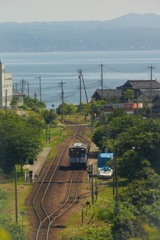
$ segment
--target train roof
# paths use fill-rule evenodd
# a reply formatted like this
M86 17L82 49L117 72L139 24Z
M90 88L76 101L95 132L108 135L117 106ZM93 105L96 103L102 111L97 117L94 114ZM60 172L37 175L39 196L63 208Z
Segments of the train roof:
M87 148L87 145L83 143L79 142L77 142L73 143L70 147L71 148Z
M113 159L113 153L99 153L98 158L99 159Z

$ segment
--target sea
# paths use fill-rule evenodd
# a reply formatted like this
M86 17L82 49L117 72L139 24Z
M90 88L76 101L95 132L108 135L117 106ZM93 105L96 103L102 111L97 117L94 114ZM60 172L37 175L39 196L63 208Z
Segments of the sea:
M103 84L103 89L116 89L116 87L123 85L128 80L146 80L155 79L160 82L160 51L98 51L93 52L36 52L14 53L0 53L0 60L5 66L5 72L11 72L13 76L13 86L15 90L23 92L33 98L34 97L43 101L48 109L52 108L56 109L62 102L62 95L65 103L71 103L77 105L80 103L80 94L81 96L81 101L85 103L90 100L91 97L97 89L101 89Z

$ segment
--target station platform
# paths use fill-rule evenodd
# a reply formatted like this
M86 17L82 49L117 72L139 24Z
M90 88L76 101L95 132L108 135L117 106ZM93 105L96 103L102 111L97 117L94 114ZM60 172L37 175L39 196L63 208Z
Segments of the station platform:
M41 171L47 159L49 153L51 149L49 146L48 148L44 148L37 156L37 160L35 161L33 165L28 165L24 168L25 172L25 181L28 182L33 182L31 183L35 182L40 174Z

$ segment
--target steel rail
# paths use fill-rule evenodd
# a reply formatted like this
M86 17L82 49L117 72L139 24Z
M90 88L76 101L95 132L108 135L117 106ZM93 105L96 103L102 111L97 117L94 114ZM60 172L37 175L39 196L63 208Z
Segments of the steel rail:
M42 196L40 204L41 204L41 208L42 208L46 215L46 219L45 217L40 223L37 231L36 240L38 240L39 234L44 222L47 220L48 220L48 225L50 222L50 217L45 208L43 204L44 198L45 197L51 183L53 177L58 167L60 161L63 155L64 151L66 147L66 142L62 150L61 149L61 153L59 157L57 158L59 158L57 162L54 170L52 174L53 175L51 175L49 180L45 191L44 192L43 196Z
M45 179L48 174L50 169L51 169L52 165L55 160L57 156L62 143L64 142L62 142L58 147L55 154L54 158L52 158L52 160L48 168L48 169L45 174L42 180L41 179L41 183L38 189L32 202L32 206L39 220L39 224L41 221L41 219L39 215L37 209L36 211L36 206L35 202L39 192L42 186L45 181ZM73 137L70 137L65 140L65 141L70 139ZM78 126L75 131L76 133L78 130ZM56 169L54 172L55 174Z
M70 179L70 184L68 189L68 193L66 197L66 199L63 204L52 213L51 212L50 217L54 217L53 218L50 222L48 226L46 238L45 240L48 240L49 234L50 229L52 224L63 214L67 211L74 205L77 200L78 196L78 193L82 170L78 171L78 179L77 178L76 180L76 185L74 189L71 188L73 188L73 184L75 181L74 177L76 176L76 179L77 177L77 172L75 169L72 174L71 181ZM72 201L71 191L74 192L72 191L76 192L74 194L74 198ZM58 212L59 211L61 212Z
M43 201L46 194L50 185L52 179L58 167L60 161L63 155L66 145L67 144L69 140L73 138L73 136L68 138L59 145L56 152L55 156L52 160L48 168L48 169L45 174L37 191L33 200L32 205L32 206L39 221L39 225L36 236L36 240L38 240L38 236L41 228L43 224L46 220L48 220L48 224L50 223L50 219L48 214L43 204ZM41 215L39 212L39 211L36 206L36 199L38 198L39 194L39 193L41 189L44 184L46 178L49 172L52 167L53 163L55 160L59 152L61 147L64 143L63 152L61 149L61 153L60 157L58 157L57 163L55 167L52 175L49 180L48 185L41 199L40 206L41 204L41 209L42 209L44 213L43 220ZM76 128L75 132L74 137L76 136L79 128L77 125Z

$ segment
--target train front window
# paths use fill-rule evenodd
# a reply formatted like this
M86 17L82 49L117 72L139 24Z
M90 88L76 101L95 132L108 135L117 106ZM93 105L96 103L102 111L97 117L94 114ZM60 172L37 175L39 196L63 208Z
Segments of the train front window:
M75 157L80 157L80 152L81 154L80 150L81 149L75 149Z
M69 149L69 153L70 157L74 157L74 149L70 148L72 149Z
M84 157L86 153L86 150L85 149L81 149L81 156Z

